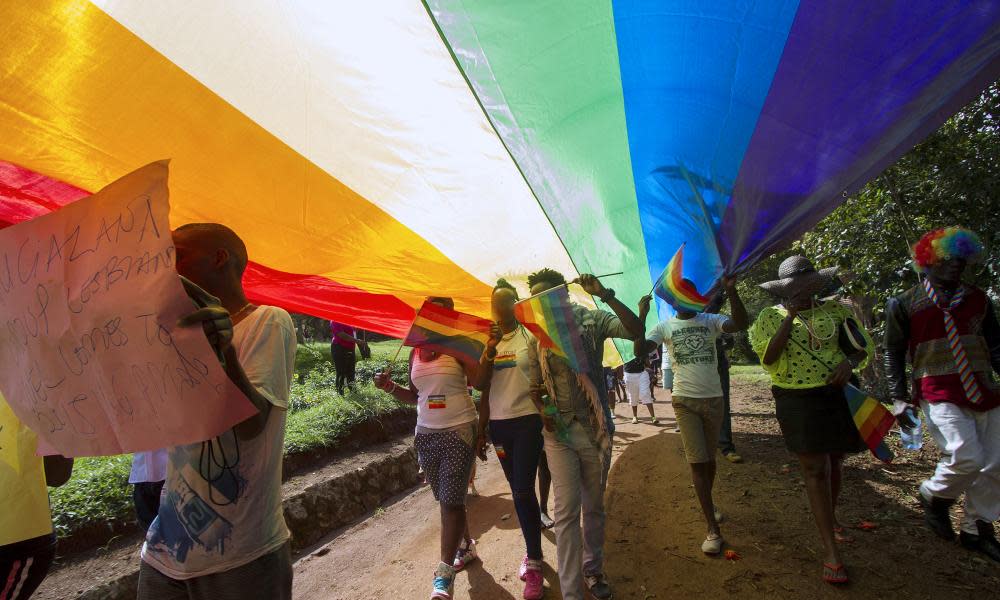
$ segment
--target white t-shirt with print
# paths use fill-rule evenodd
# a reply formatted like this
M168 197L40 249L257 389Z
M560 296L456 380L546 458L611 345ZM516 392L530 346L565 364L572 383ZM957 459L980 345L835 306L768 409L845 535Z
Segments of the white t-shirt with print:
M477 421L477 412L470 393L466 373L461 363L451 356L440 354L432 361L421 361L419 349L413 351L410 373L411 381L417 389L417 427L427 429L445 429Z
M264 430L252 440L237 440L232 430L208 442L170 448L166 480L158 515L149 529L141 559L168 577L181 580L222 572L244 565L280 548L290 536L282 514L281 477L287 402L294 369L296 346L295 330L290 315L280 308L261 305L235 326L233 344L238 358L251 384L273 404Z
M538 414L538 410L531 398L531 382L540 379L537 362L530 359L530 345L535 343L535 337L522 326L506 336L497 344L497 355L493 364L493 375L490 385L489 400L491 420L502 420Z
M655 326L647 335L647 339L665 344L670 355L670 363L674 377L672 393L676 396L694 398L722 397L722 389L717 366L716 341L722 333L723 325L730 320L727 316L701 313L690 319L684 320L674 317Z

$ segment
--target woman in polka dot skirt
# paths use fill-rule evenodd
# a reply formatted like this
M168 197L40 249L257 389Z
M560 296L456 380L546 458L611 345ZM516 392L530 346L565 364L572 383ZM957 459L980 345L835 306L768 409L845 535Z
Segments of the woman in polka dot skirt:
M777 279L760 286L780 298L783 304L764 309L749 331L751 344L772 381L777 416L787 448L799 458L809 501L825 548L823 580L832 584L845 584L848 580L836 543L849 541L836 519L835 510L840 489L842 459L845 454L863 451L866 447L857 430L842 390L853 376L853 371L866 363L872 342L867 332L860 328L847 309L835 301L818 302L816 296L832 286L836 268L816 270L809 260L801 256L793 256L781 263Z
M414 442L420 464L432 489L435 500L439 502L442 529L440 563L434 574L432 599L448 600L452 598L456 572L477 558L475 544L469 533L465 503L467 490L475 457L474 445L476 440L478 415L469 392L469 385L476 382L476 366L464 366L454 358L425 348L418 348L410 354L410 386L405 388L393 382L387 372L375 377L376 385L399 400L417 405L417 424ZM450 309L455 306L450 298L431 298L431 302Z

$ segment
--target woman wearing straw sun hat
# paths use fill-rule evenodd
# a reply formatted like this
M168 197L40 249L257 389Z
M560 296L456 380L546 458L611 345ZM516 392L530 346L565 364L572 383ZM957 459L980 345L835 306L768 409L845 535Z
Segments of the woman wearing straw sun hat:
M841 463L844 454L863 451L865 446L854 423L842 389L856 370L867 362L872 341L844 306L832 301L822 302L815 298L832 287L837 272L836 268L817 269L804 256L792 256L782 262L778 270L778 279L764 283L760 287L781 299L781 304L764 309L749 332L752 347L760 357L762 366L771 377L777 417L787 446L799 459L808 497L825 549L823 579L828 583L845 584L848 578L836 545L836 541L849 541L836 521L835 510L840 489Z

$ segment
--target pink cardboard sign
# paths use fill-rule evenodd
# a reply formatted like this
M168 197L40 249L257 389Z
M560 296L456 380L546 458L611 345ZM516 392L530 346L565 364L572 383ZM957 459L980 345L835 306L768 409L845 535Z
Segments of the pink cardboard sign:
M50 214L0 231L0 388L18 418L41 437L39 446L68 456L96 456L148 450L209 440L255 413L253 405L228 379L200 327L177 328L178 318L196 309L183 289L174 266L174 249L168 222L167 161L161 161L142 168L114 182L97 193Z

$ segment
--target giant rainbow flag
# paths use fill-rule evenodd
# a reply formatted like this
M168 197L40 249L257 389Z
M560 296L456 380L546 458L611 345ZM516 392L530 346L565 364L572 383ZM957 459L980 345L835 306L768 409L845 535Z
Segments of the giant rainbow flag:
M573 279L581 273L626 272L615 284L619 299L634 307L684 239L687 274L704 291L725 271L735 274L799 236L1000 76L1000 3L927 0L793 0L768 2L663 0L381 0L370 2L59 0L7 0L0 9L0 206L0 224L15 223L58 208L153 160L171 158L172 223L221 220L245 238L253 261L245 283L253 299L402 338L425 296L453 296L460 311L488 316L490 286L501 275L523 288L527 274L546 265Z

